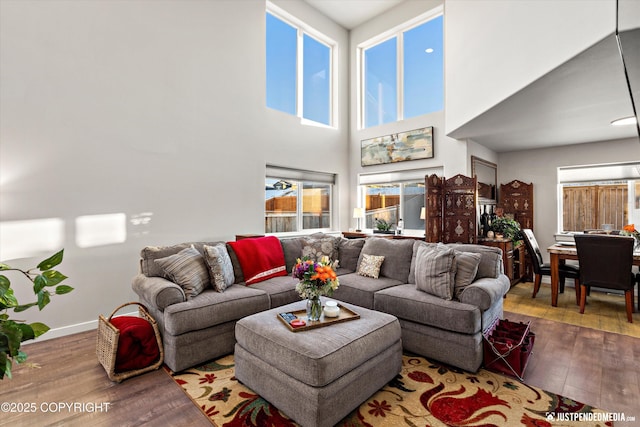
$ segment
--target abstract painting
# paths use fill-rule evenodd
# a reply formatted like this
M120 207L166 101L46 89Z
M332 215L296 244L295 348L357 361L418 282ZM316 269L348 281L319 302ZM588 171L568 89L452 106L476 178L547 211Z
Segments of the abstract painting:
M361 165L366 166L391 163L412 160L434 158L433 145L433 126L419 129L363 140L361 142Z

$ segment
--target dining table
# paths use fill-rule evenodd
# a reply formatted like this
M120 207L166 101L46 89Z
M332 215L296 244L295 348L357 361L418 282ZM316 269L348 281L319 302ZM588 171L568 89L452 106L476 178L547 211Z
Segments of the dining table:
M551 245L547 249L550 255L551 281L552 300L551 304L555 307L557 306L559 290L559 266L567 260L578 260L577 250L574 242L562 242ZM635 250L633 254L633 265L640 266L640 251Z

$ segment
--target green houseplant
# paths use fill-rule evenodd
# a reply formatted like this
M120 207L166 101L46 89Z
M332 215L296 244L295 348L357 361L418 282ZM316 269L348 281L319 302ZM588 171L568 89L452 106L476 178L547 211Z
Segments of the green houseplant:
M392 225L384 219L382 219L374 218L375 225L376 229L375 228L374 233L376 232L381 233L391 233L391 229Z
M11 379L11 370L13 361L21 363L27 359L27 355L20 348L22 342L36 338L47 332L50 328L41 322L28 323L24 320L11 319L9 315L10 309L16 314L36 306L41 310L50 303L51 293L49 289L54 288L52 292L58 296L73 291L72 287L59 284L68 277L52 269L63 261L63 249L55 254L39 263L36 267L25 271L18 268L14 268L4 263L0 263L0 272L15 271L23 275L32 283L34 295L38 297L36 301L25 304L20 304L14 294L9 278L3 274L0 275L0 379L4 379L5 375Z
M521 238L520 230L521 230L520 224L516 220L505 217L499 217L492 221L491 228L496 234L502 234L504 238L511 240L515 242L519 241Z

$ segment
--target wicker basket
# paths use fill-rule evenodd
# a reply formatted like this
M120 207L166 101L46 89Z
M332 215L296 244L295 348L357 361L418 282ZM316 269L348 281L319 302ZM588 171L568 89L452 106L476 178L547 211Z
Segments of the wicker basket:
M116 382L120 382L126 379L149 371L157 369L162 365L164 357L163 347L161 337L157 323L149 313L145 306L136 302L129 302L117 307L111 314L108 319L100 314L97 335L96 355L99 361L107 373L109 379ZM116 355L119 341L120 331L110 322L117 311L129 305L138 305L140 317L145 319L152 325L158 345L159 351L159 359L153 364L144 368L122 372L115 373Z

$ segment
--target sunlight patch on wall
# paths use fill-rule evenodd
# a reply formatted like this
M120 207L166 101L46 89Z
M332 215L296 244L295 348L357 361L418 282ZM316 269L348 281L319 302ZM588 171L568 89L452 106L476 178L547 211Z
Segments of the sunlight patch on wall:
M42 219L11 221L6 221L0 222L0 259L4 262L12 259L33 257L42 255L42 253L59 251L64 245L65 225L63 220L59 218L46 218Z
M127 232L127 221L125 213L117 213L115 214L105 214L80 216L75 219L76 231L76 235L75 239L78 247L86 248L126 242Z

